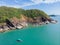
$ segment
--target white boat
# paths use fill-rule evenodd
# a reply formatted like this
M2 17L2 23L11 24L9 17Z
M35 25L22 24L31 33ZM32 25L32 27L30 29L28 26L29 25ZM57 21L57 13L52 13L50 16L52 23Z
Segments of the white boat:
M19 39L15 40L18 42L22 42L24 40Z

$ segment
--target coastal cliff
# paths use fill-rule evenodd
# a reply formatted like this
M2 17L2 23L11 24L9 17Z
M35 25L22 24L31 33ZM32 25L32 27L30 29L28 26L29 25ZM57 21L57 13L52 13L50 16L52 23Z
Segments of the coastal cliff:
M25 10L23 9L17 9L15 8L2 6L1 8L0 6L0 32L3 32L8 30L19 29L23 28L27 26L29 25L27 24L39 24L37 25L47 24L52 21L50 17L43 11L36 9Z

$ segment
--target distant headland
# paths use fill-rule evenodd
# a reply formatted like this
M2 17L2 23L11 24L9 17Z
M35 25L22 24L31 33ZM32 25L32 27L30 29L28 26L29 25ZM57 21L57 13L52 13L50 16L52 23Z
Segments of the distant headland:
M16 29L20 29L25 27L29 25L27 24L38 24L39 25L51 23L55 23L58 22L50 18L51 17L47 15L44 11L36 9L25 10L20 8L19 9L15 8L2 6L1 8L0 6L0 32L4 32L10 30Z

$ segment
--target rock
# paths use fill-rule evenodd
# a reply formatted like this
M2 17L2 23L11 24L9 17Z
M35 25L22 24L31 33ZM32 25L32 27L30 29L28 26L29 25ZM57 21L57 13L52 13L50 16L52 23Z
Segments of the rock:
M55 20L51 21L51 23L56 24L57 22L58 21Z
M20 29L24 27L20 25L15 27L17 28L15 29Z
M0 28L0 32L3 32L3 30L4 29Z
M14 27L14 26L10 20L8 19L6 19L6 24L12 27Z

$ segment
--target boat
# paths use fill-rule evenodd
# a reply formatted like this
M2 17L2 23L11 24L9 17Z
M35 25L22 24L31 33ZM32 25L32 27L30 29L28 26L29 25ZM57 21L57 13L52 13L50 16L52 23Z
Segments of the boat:
M24 40L19 39L15 40L18 42L22 42Z

